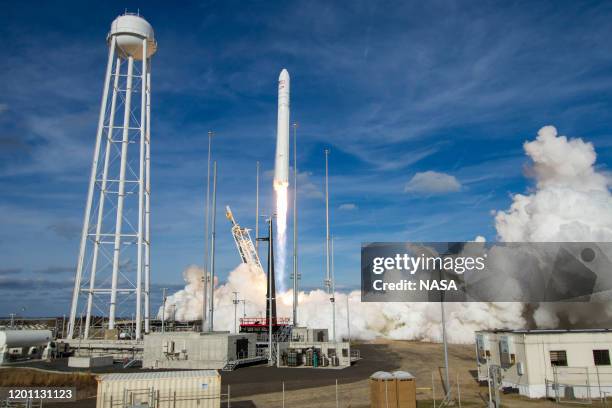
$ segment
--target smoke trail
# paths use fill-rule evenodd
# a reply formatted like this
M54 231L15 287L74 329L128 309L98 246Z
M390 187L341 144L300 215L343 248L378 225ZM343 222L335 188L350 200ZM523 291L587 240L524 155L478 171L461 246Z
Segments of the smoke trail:
M276 211L277 233L276 241L278 250L278 254L275 258L276 262L275 269L277 280L277 284L281 292L286 291L285 282L285 273L287 238L287 218L288 198L287 196L288 188L287 184L279 184L275 183L274 187L276 194Z

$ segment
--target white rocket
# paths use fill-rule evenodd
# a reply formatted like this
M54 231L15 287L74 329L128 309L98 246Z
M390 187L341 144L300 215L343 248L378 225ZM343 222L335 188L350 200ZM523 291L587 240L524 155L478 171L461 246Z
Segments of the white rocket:
M289 139L290 93L290 78L287 70L283 69L279 75L278 88L278 107L277 130L277 140L275 161L274 182L274 186L288 186L289 158Z

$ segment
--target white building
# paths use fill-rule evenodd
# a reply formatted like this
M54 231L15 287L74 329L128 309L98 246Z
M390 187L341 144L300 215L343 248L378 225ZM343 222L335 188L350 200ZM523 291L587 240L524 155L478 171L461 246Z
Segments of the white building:
M245 333L231 334L227 332L213 332L209 333L189 332L169 332L167 333L153 333L145 335L144 342L143 368L207 369L232 369L237 365L260 361L266 358L256 356L256 333Z
M612 369L610 357L612 346L612 331L608 329L594 329L590 330L501 330L476 332L476 347L479 381L487 381L487 367L500 367L502 382L502 387L517 388L520 394L533 398L547 397L564 399L585 398L597 398L604 393L612 394Z

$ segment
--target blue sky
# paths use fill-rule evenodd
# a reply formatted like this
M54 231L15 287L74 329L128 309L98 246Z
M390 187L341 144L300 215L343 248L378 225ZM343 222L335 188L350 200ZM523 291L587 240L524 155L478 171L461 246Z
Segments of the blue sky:
M159 47L153 61L152 88L153 265L154 297L161 286L182 287L181 271L190 264L202 264L207 131L215 130L214 155L219 164L218 271L223 278L239 261L222 208L229 203L241 224L254 225L255 162L261 161L264 174L262 197L264 209L269 209L276 126L276 78L284 66L292 76L291 122L299 122L300 263L304 287L322 287L324 258L323 148L330 148L332 231L335 237L338 288L358 287L361 241L444 241L473 239L477 234L495 240L491 211L508 208L511 193L528 191L533 185L524 175L523 141L534 137L541 125L554 124L562 134L589 139L596 145L599 166L605 170L612 160L609 124L612 114L612 3L587 2L371 2L183 2L172 8L168 3L108 2L4 2L0 21L0 316L23 310L29 315L66 314L70 295L107 53L105 38L111 21L126 9L140 12L154 27Z

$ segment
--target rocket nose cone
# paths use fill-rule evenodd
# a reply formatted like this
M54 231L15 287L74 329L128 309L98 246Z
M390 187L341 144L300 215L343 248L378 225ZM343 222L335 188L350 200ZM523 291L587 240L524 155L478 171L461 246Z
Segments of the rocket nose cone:
M282 70L279 76L279 80L284 80L289 79L289 74L287 70L288 69L282 69Z

